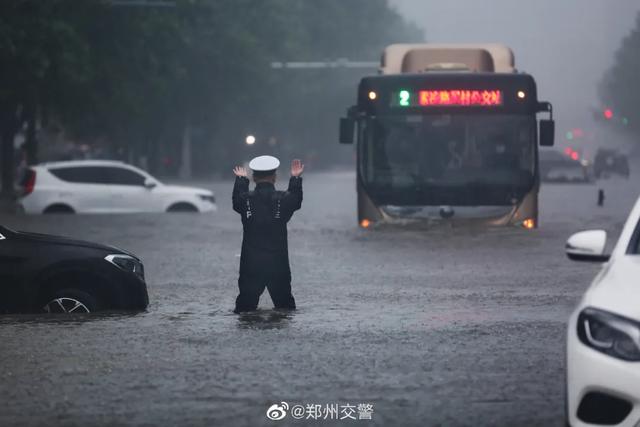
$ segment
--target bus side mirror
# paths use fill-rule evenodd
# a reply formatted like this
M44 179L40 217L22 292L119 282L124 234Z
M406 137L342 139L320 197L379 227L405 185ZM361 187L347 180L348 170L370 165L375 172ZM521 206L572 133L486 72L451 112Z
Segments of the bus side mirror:
M354 140L355 121L350 118L340 118L339 142L342 144L353 144Z
M546 120L540 120L539 125L539 135L540 145L543 146L550 147L554 145L555 123L553 119Z

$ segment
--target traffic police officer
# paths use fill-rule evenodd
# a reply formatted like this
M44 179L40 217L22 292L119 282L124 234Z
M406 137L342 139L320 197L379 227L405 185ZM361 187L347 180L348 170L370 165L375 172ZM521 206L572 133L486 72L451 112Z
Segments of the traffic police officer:
M287 224L295 211L300 209L303 197L301 176L304 167L300 160L293 160L291 166L291 175L287 192L275 190L276 170L280 163L277 158L270 156L261 156L253 159L249 164L256 185L254 191L250 191L246 168L238 166L233 169L236 177L232 195L233 209L242 216L243 236L239 280L239 294L236 300L235 313L256 310L260 296L266 285L275 308L296 309L295 301L291 291L291 277L288 254Z

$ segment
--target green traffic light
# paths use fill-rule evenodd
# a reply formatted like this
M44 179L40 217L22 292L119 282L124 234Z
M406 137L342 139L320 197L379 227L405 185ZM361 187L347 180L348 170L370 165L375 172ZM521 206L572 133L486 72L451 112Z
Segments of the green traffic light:
M566 139L571 140L575 139L574 138L573 132L572 131L568 131L566 134Z
M626 126L627 124L628 126L629 121L627 117L623 117L622 120L622 124Z

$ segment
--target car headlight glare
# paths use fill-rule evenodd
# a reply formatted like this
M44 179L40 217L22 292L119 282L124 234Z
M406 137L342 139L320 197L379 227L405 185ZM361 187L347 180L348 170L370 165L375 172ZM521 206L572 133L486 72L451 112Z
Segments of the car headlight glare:
M578 336L581 342L593 349L613 357L628 361L640 361L640 322L639 322L601 310L593 308L586 308L579 314L578 321Z
M143 265L140 261L135 258L128 255L120 254L113 254L105 257L105 260L111 263L117 267L123 270L134 274L144 281L144 270Z

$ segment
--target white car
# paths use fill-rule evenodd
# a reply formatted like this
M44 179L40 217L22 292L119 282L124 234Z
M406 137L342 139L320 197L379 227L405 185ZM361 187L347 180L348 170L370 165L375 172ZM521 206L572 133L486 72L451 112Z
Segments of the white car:
M214 194L210 190L170 185L165 185L144 171L135 167L118 161L83 160L46 163L28 168L21 182L22 192L19 204L24 212L29 214L52 213L126 213L149 212L207 212L216 210Z
M566 251L569 258L580 261L606 262L603 266L570 319L568 326L567 359L567 421L572 427L609 425L634 427L640 425L640 199L638 199L610 256L605 254L606 234L604 230L585 231L572 235L567 242Z

